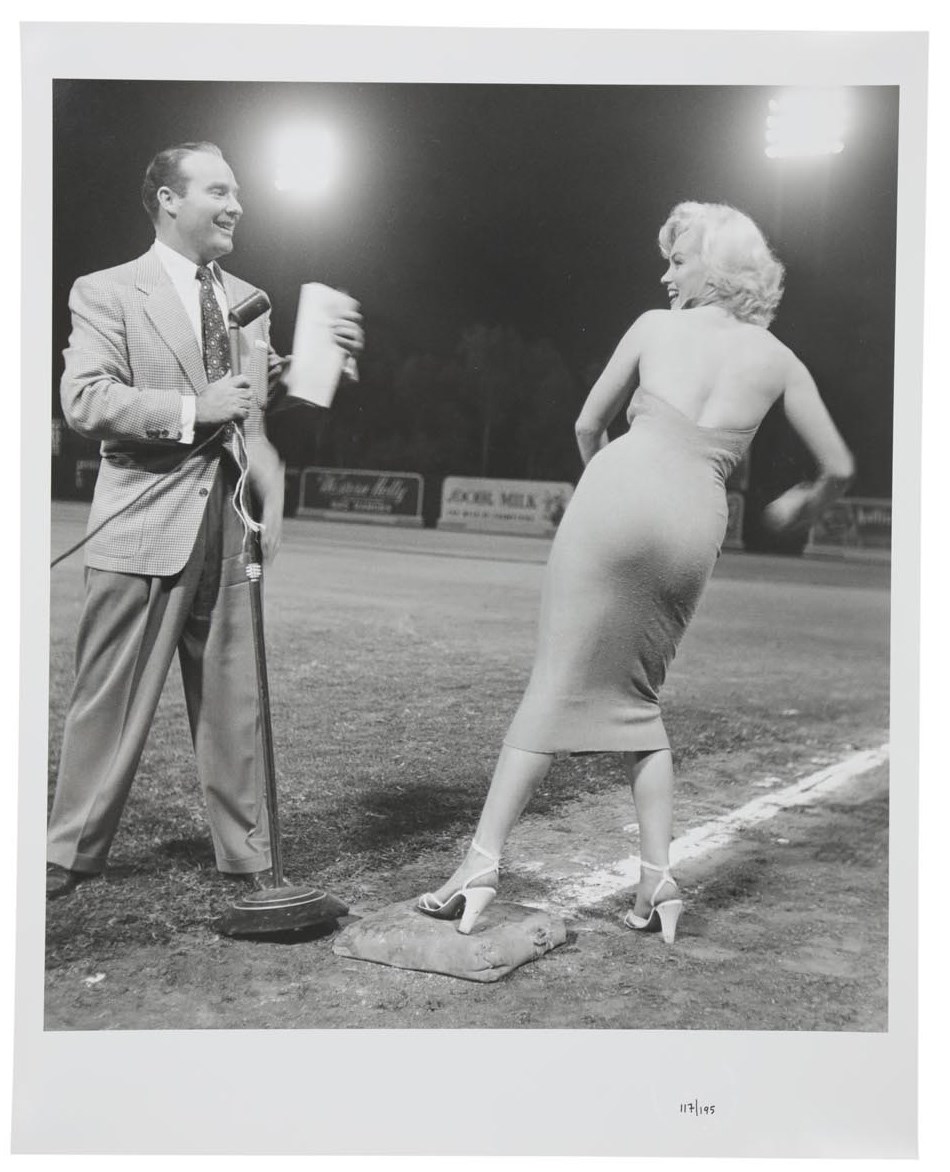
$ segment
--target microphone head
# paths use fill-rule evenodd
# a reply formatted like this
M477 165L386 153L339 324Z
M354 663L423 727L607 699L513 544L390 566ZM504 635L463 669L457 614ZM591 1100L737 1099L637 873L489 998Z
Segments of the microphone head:
M230 324L243 328L269 310L271 306L269 299L263 291L257 290L248 297L230 308L228 316Z

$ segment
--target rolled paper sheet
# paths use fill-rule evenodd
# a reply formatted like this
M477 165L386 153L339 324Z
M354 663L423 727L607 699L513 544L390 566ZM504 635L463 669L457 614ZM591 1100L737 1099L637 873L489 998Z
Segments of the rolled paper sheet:
M352 378L356 378L355 362L335 341L330 324L348 309L355 308L357 303L346 294L320 283L305 283L301 288L296 319L291 363L284 377L290 397L326 408L331 406L343 370Z

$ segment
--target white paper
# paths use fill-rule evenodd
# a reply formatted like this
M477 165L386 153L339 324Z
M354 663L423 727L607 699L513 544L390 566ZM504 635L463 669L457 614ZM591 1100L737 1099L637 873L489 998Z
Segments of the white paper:
M356 302L346 294L320 283L305 283L301 288L294 333L292 359L284 377L290 396L326 408L331 405L348 356L335 340L330 325L347 310L356 308Z

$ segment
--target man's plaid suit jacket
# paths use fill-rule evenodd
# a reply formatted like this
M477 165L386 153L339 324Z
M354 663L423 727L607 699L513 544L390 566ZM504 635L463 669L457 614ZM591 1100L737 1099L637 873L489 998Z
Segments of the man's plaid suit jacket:
M126 505L150 483L156 486L100 530L84 547L87 566L135 574L167 576L179 572L191 553L217 467L223 450L217 441L159 483L162 474L187 455L187 447L177 442L181 434L181 395L200 395L208 386L201 350L185 310L158 256L152 250L132 262L78 278L68 300L73 320L60 390L65 419L76 432L101 441L101 463L89 520L89 531ZM252 384L252 408L244 426L248 445L266 444L263 417L270 381L281 362L269 345L269 312L241 330L241 369ZM221 271L229 304L236 304L255 291L254 286Z

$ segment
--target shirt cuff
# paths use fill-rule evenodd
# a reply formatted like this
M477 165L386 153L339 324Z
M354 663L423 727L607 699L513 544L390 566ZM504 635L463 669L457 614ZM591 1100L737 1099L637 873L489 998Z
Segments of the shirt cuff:
M196 412L196 401L194 396L184 394L181 401L181 413L180 420L181 432L178 443L186 444L194 443L194 435Z

